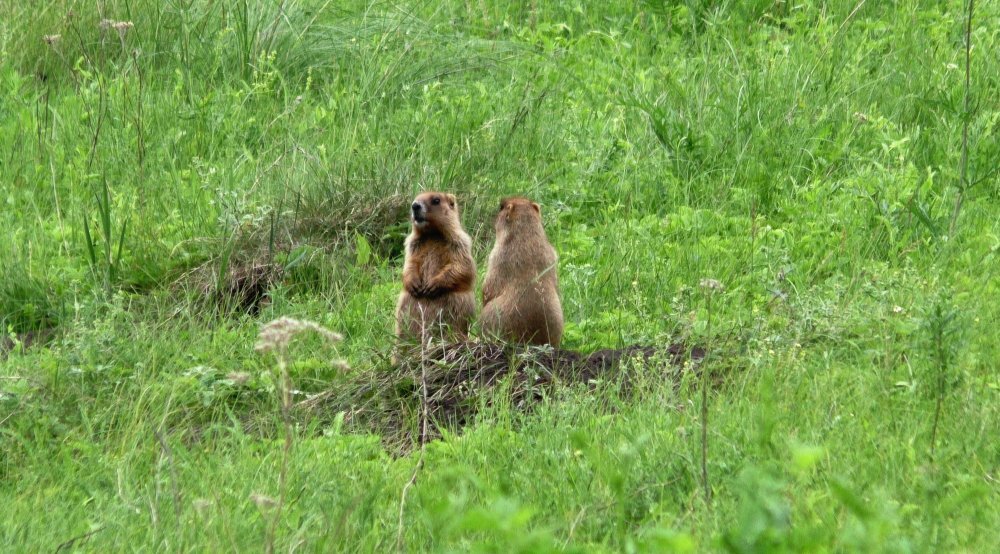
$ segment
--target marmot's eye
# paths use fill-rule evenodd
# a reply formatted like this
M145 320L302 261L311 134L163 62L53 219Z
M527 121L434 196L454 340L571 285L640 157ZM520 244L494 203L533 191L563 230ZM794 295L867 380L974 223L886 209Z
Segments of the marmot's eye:
M440 197L434 197L432 200L432 204L435 205L439 205L440 203Z

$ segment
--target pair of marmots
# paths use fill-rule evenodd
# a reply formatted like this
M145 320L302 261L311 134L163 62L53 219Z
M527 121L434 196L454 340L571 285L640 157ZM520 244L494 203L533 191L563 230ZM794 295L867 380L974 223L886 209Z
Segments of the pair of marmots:
M430 337L465 339L476 312L474 288L476 269L471 239L461 226L455 195L436 192L419 194L411 206L412 231L406 239L403 284L396 311L396 336L403 341L425 341ZM495 221L496 242L489 256L483 290L483 308L480 320L483 336L519 343L560 345L563 329L563 318L557 280L557 255L547 238L542 225L539 205L525 198L509 198L502 201Z

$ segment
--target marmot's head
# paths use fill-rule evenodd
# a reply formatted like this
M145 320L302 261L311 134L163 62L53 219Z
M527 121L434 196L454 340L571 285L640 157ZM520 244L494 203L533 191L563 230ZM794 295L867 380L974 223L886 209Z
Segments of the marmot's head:
M411 206L411 218L414 230L421 231L428 229L448 230L458 222L458 211L456 197L452 194L436 192L424 192L417 196Z
M541 228L540 205L526 198L518 197L502 199L495 225L498 236L505 230L531 228Z

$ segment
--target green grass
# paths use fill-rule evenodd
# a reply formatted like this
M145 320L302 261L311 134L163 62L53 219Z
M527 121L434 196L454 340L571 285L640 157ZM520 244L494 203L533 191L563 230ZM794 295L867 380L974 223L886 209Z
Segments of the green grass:
M252 499L278 496L278 473L287 465L287 496L274 537L277 551L382 551L396 548L401 498L421 454L395 455L335 417L298 421L287 462L274 360L253 351L259 326L282 315L312 319L346 336L335 346L304 338L291 348L290 378L303 396L351 383L329 360L345 358L357 372L387 372L408 199L426 188L456 192L482 270L492 240L491 217L503 195L525 194L542 204L547 233L559 253L567 348L584 351L685 338L709 346L708 366L722 383L709 394L707 467L714 498L707 505L701 488L700 383L644 382L635 396L622 397L610 386L559 389L529 414L505 403L503 391L484 392L477 421L428 445L403 507L402 543L407 550L454 551L990 551L1000 540L1000 333L1000 172L1000 4L987 1L975 5L969 90L965 88L966 5L962 2L706 2L555 5L509 1L382 3L294 0L257 7L248 2L55 1L43 5L0 0L0 227L0 322L9 352L0 364L0 543L18 551L69 550L253 551L262 547L273 508ZM212 298L254 263L283 268L268 304L253 316L217 306ZM704 278L726 286L712 301L710 326ZM134 22L124 33L100 27L101 19ZM966 180L962 183L964 125L968 125ZM43 334L48 340L23 349L18 343Z

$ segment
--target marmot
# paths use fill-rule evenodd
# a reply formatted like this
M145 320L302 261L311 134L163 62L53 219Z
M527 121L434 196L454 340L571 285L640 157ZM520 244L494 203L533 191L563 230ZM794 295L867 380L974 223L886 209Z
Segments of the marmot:
M402 278L403 288L398 300L396 312L396 335L399 339L425 342L429 337L442 336L443 325L448 329L443 338L451 340L465 338L476 310L474 287L476 272L471 239L461 226L455 195L436 192L426 192L417 196L411 206L412 231L405 240L405 259Z
M483 304L481 327L483 333L511 341L533 344L548 344L558 348L563 332L563 318L557 280L557 254L549 242L543 229L539 205L525 198L509 198L502 201L495 223L496 241L489 257L483 288Z

